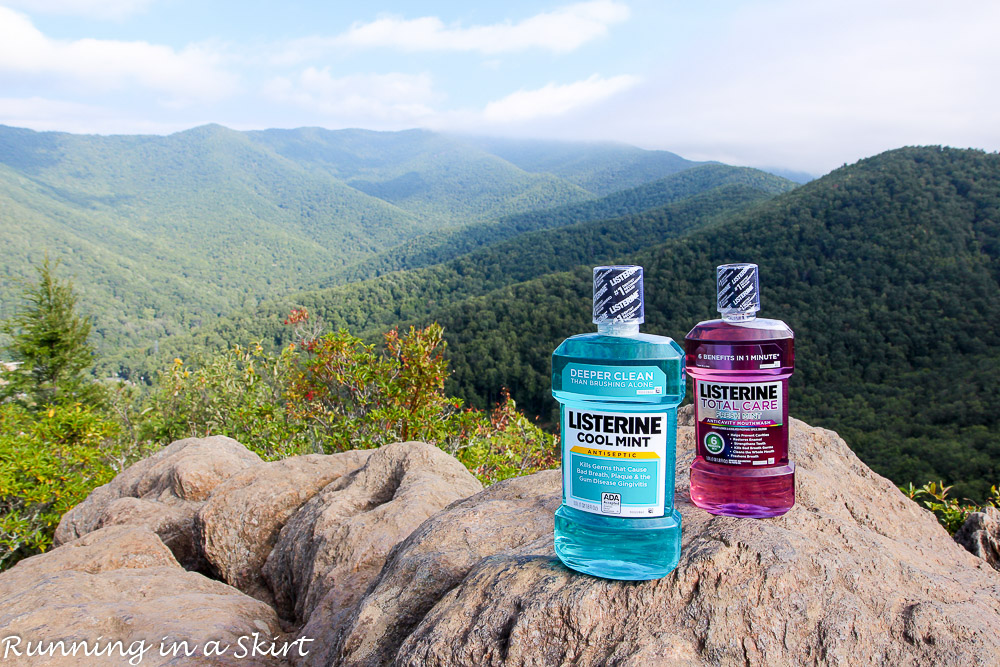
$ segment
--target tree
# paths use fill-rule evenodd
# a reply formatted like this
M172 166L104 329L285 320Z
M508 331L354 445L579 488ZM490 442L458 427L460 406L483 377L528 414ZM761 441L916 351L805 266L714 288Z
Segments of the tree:
M19 365L13 369L3 369L2 376L7 384L0 386L0 398L13 398L29 407L38 409L45 405L77 402L92 403L101 399L104 393L87 373L93 364L94 350L88 341L91 330L90 318L77 314L77 299L71 282L57 279L53 273L59 262L53 265L46 256L41 265L37 267L38 281L25 287L23 309L5 322L0 329L12 339L5 349Z

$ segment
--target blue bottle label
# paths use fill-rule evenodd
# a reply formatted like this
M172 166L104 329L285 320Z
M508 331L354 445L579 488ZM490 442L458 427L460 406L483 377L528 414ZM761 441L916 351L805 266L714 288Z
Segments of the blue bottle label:
M623 398L649 397L651 399L662 397L666 391L667 379L663 370L655 366L622 366L575 363L570 362L566 365L562 372L562 390L574 393L593 396Z
M596 514L625 517L657 517L665 515L664 481L668 436L674 427L672 412L610 412L565 408L563 412L562 447L565 501L568 506Z

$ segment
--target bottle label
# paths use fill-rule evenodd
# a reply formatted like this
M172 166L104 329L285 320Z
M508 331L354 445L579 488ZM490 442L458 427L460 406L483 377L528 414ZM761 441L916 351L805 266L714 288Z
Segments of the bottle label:
M787 433L784 421L784 407L786 403L787 382L780 381L735 383L727 383L701 380L696 383L697 450L699 456L712 463L746 466L766 466L782 464L787 457Z
M687 341L688 365L697 369L759 371L769 370L791 365L792 361L788 348L775 343L733 343L727 344Z
M664 515L664 486L668 435L675 427L675 411L647 412L611 412L563 408L562 447L565 501L568 506L588 512L609 516L632 517L658 517Z
M667 381L665 371L655 366L616 366L571 362L566 365L562 372L562 389L572 393L602 397L631 398L641 397L646 400L658 400L665 394Z

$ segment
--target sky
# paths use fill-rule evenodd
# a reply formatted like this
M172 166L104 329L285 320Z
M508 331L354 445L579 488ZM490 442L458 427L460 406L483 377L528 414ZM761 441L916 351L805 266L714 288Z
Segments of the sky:
M989 0L843 0L820 2L797 0L660 0L361 2L286 0L0 0L0 124L43 130L107 134L168 133L215 122L237 130L310 126L396 130L416 127L467 134L630 143L643 148L669 150L691 159L820 173L902 145L938 144L1000 150L1000 2Z

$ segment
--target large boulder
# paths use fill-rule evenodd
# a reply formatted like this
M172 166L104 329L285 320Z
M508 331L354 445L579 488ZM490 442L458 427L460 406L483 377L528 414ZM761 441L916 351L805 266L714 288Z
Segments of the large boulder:
M299 456L251 467L236 473L216 488L196 516L200 547L213 572L231 585L256 598L273 604L273 595L263 579L261 570L285 523L303 504L324 487L343 476L354 472L366 462L374 450L357 450L333 455L313 455Z
M347 617L335 645L325 653L338 663L356 665L520 665L524 664L637 665L961 664L994 666L1000 651L1000 578L986 563L960 548L930 514L902 495L894 485L865 467L835 433L791 420L791 453L797 464L797 505L784 517L761 520L712 516L688 502L688 467L695 453L690 414L685 410L679 427L677 497L684 524L681 561L675 571L661 580L644 582L609 581L574 573L560 564L552 551L551 513L559 498L550 473L518 480L527 497L506 523L530 527L522 545L500 539L494 549L466 548L459 539L463 529L478 530L468 517L478 505L486 516L493 489L450 507L422 527L392 553L375 584ZM454 526L456 545L443 538ZM418 589L407 592L407 579Z
M340 624L342 615L355 604L381 569L390 550L427 519L451 503L480 491L483 487L458 461L432 445L418 442L403 442L384 446L377 450L357 472L340 478L319 492L288 520L264 566L264 575L274 595L278 611L286 618L309 621L302 634L310 637L327 636Z
M149 528L159 535L187 569L201 569L203 562L195 537L195 516L215 488L232 475L244 469L261 464L261 459L235 440L222 436L213 436L206 438L190 438L177 441L129 467L108 483L94 490L86 499L63 516L55 532L54 542L57 547L99 528L110 525L137 525Z
M279 665L285 661L259 655L239 659L238 642L256 634L268 640L280 637L282 630L273 609L227 585L181 568L171 553L153 532L136 526L113 526L99 529L50 552L26 559L0 576L0 638L7 638L9 653L3 660L3 665L87 665L84 655L63 655L61 647L44 657L26 655L28 642L50 644L63 639L68 647L75 642L87 642L90 649L100 651L101 658L91 656L92 664L111 665L226 665ZM232 647L224 658L201 655L210 641ZM193 655L159 655L159 646L185 648L193 650ZM109 644L120 641L123 646L104 653Z
M977 557L981 558L996 570L1000 570L1000 509L993 507L984 507L981 511L972 513L967 518L954 537L955 541Z
M425 522L394 550L389 558L390 566L384 569L326 650L320 646L310 657L310 664L327 664L335 660L347 664L385 664L391 661L400 645L435 604L485 558L514 552L540 540L535 549L552 541L553 514L560 504L561 478L559 471L547 471L532 476L512 479L499 483L472 497L457 503Z
M114 500L105 506L92 530L113 526L140 526L153 531L172 552L180 564L187 569L197 570L205 567L200 547L195 535L195 523L196 513L203 503L181 501L169 503L126 496ZM64 540L65 544L72 543Z
M677 501L684 522L681 560L676 570L660 581L612 582L568 571L552 553L552 516L560 501L560 473L551 471L498 484L485 490L455 459L423 443L396 443L371 452L299 457L265 465L232 440L177 443L126 471L70 513L59 527L64 545L0 575L0 636L139 639L186 638L192 646L260 634L288 639L311 638L308 656L287 658L307 665L484 665L559 664L602 665L995 664L1000 651L1000 576L987 562L995 511L971 518L964 532L984 558L977 558L955 543L931 515L861 463L836 434L791 420L791 451L797 466L797 505L783 517L759 520L712 516L690 504L688 467L694 455L693 418L682 409L678 428ZM175 556L186 548L207 559L206 568L259 599L180 567ZM199 664L196 657L169 658L177 664ZM260 664L277 664L278 658L259 657ZM167 664L147 655L143 664Z

